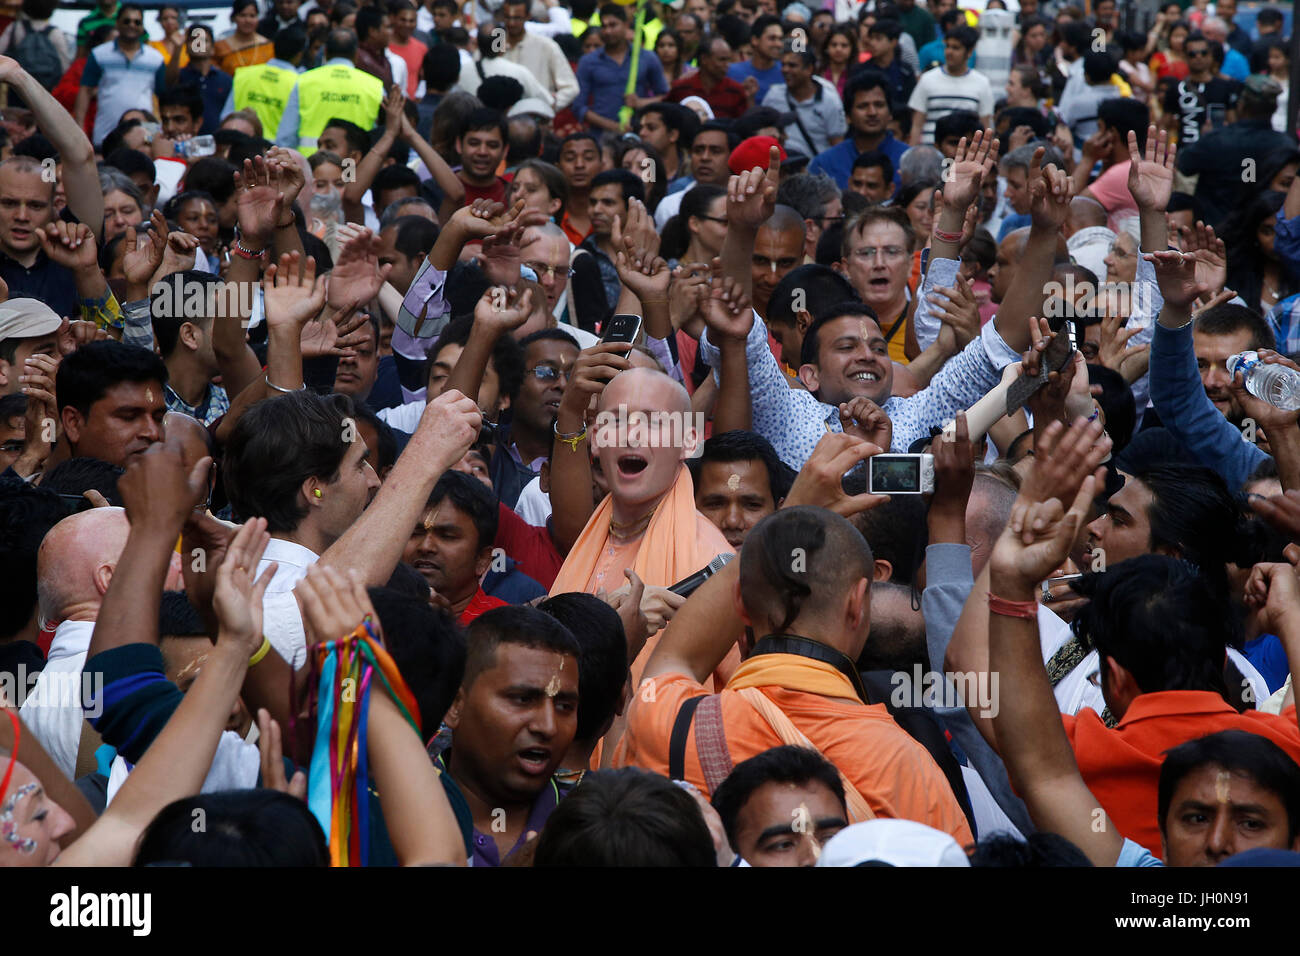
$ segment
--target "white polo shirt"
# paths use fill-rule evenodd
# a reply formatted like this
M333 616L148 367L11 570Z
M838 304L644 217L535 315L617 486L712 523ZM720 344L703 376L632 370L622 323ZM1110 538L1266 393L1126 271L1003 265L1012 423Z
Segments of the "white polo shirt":
M81 79L81 87L98 88L97 107L93 139L97 146L114 129L125 112L132 109L151 110L158 69L165 65L162 53L144 44L129 60L123 53L114 39L91 50Z

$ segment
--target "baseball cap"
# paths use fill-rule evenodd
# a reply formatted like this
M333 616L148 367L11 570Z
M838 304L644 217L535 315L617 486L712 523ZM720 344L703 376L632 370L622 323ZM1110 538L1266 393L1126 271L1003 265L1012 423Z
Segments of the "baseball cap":
M771 146L777 146L780 150L780 157L783 162L787 157L787 153L776 138L768 136L753 136L741 142L731 153L728 164L731 172L736 175L756 167L767 169Z
M554 109L539 98L531 97L526 97L516 102L508 111L508 117L512 118L521 115L535 115L554 120L555 113Z
M1262 98L1278 98L1282 92L1282 88L1280 84L1268 77L1260 75L1251 75L1244 82L1244 87L1247 92Z
M951 835L912 820L879 818L851 825L838 833L826 843L816 865L820 867L850 867L873 866L909 867L969 867L970 863L964 851Z
M15 338L25 338L48 335L57 331L62 324L62 319L44 303L38 300L29 298L12 298L0 304L0 340Z

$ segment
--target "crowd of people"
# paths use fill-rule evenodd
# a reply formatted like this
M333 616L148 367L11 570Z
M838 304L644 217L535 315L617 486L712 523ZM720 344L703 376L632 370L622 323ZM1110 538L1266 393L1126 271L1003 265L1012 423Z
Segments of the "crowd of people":
M0 864L11 866L1124 866L1300 865L1300 733L1291 678L1300 654L1300 149L1288 119L1288 20L1273 7L1240 19L1235 0L1165 4L1149 23L1110 0L1088 4L873 0L814 8L801 0L677 0L596 7L594 0L236 1L227 37L180 10L103 0L71 36L52 24L57 0L27 0L0 40L0 501Z

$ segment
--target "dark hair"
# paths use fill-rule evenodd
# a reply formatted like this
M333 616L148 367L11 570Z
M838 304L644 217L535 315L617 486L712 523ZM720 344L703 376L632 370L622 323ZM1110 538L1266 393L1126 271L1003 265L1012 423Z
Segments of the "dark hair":
M669 219L661 232L661 254L668 259L679 259L684 256L690 244L689 220L693 217L702 217L706 215L710 205L720 197L725 197L727 193L724 187L708 184L698 184L683 194L678 213Z
M306 48L308 40L305 24L293 24L278 31L273 38L273 47L275 57L282 60L291 61L302 53Z
M782 27L784 33L784 26L780 18L776 16L768 14L764 14L754 19L750 31L750 36L751 40L757 41L768 28L774 25Z
M873 563L870 548L847 520L824 509L799 506L784 508L760 520L749 532L741 549L739 576L743 601L748 612L756 621L765 616L776 622L775 633L783 633L800 615L814 594L814 582L821 593L828 593L826 589L846 587L863 577L871 578ZM797 564L790 559L797 549L807 560Z
M172 802L158 813L142 834L133 865L176 864L217 867L326 867L331 865L325 835L315 817L303 800L275 790L262 788L199 794ZM196 829L194 821L201 818L205 825Z
M701 125L698 116L690 109L674 102L655 102L642 108L638 120L637 128L639 128L639 119L650 113L658 115L667 129L676 131L679 135L677 146L681 153L685 153L689 148Z
M236 187L235 178L236 167L227 160L217 156L209 156L199 159L189 166L183 182L184 191L201 191L209 194L218 208L234 195Z
M636 767L590 773L552 812L538 842L533 866L716 867L716 853L704 818L692 796L663 777Z
M891 89L888 77L880 70L873 68L867 68L854 73L849 79L845 86L842 97L844 110L846 115L851 113L857 94L874 89L880 89L885 97L886 101L892 108Z
M1115 71L1115 58L1108 52L1091 50L1083 55L1084 76L1088 84L1095 85L1108 82Z
M894 174L894 166L888 155L879 150L869 150L858 155L852 165L851 169L864 168L881 168L884 180L888 183L892 182Z
M462 138L471 131L494 130L498 132L504 145L508 138L508 131L505 117L501 112L484 107L480 107L471 111L461 127L457 138Z
M888 561L894 570L889 580L906 585L913 583L928 541L925 505L915 496L895 495L879 506L859 512L852 517L852 523L870 547L874 560ZM846 478L846 488L855 493L866 491L866 473L856 473Z
M307 515L307 508L298 500L302 484L312 476L328 482L335 481L349 445L341 440L345 420L355 415L354 403L346 394L321 396L303 390L262 400L248 409L238 421L227 444L223 468L224 486L238 520L264 516L271 534L293 531Z
M414 188L418 193L421 183L419 176L409 167L394 164L380 169L375 176L371 188L373 197L388 191L406 188Z
M56 399L60 416L64 408L71 407L77 409L83 417L89 416L92 405L104 397L110 388L124 382L136 384L154 382L164 385L168 382L167 368L161 359L149 350L111 340L89 342L64 358L56 371Z
M560 593L540 603L538 609L554 617L572 633L579 645L579 705L575 740L585 743L593 742L606 731L621 705L624 688L629 679L628 648L622 620L610 605L592 595L578 592Z
M951 138L973 137L975 131L981 128L979 115L971 111L965 110L955 110L943 116L936 120L934 130L934 139L937 144Z
M995 832L977 841L969 856L970 865L974 867L999 868L1089 867L1093 865L1087 855L1073 843L1056 833L1044 832L1032 833L1022 838L1005 832Z
M15 144L13 148L13 156L26 156L41 162L48 158L53 159L59 158L58 149L46 137L39 133L33 133Z
M396 229L394 244L396 250L409 258L417 259L427 255L436 242L439 231L438 227L424 216L412 215L402 215L390 224Z
M106 164L117 169L128 176L138 173L147 175L151 182L155 181L157 173L154 161L145 154L137 150L126 148L119 148L107 156Z
M196 87L188 85L163 90L158 96L158 102L161 114L163 108L171 106L177 106L185 108L194 120L201 120L204 112L203 102Z
M43 476L41 487L58 494L82 496L88 489L98 491L112 506L122 506L122 500L117 488L118 481L125 472L123 468L95 458L82 456L67 459L57 465Z
M163 591L160 604L158 633L160 637L188 637L207 636L207 629L200 616L184 591Z
M214 320L210 310L206 305L214 295L218 294L222 284L218 276L192 269L170 274L162 279L150 289L150 310L155 338L160 353L164 359L172 355L178 343L180 331L183 325L190 323L210 329ZM197 315L189 314L190 310L176 307L189 302L192 289L204 288L205 306ZM202 197L193 193L186 193L184 200L176 205L174 211L178 212L185 202Z
M506 161L508 166L514 166L531 158L538 158L542 152L543 138L542 127L534 116L525 114L507 118L508 144ZM480 87L479 91L482 96L486 81Z
M386 13L377 6L362 6L357 12L354 27L359 42L365 40L369 35L371 31L380 27Z
M968 52L974 49L979 40L979 32L974 28L964 25L960 25L947 31L944 40L954 40L961 44Z
M1138 151L1143 151L1145 147L1147 130L1150 124L1150 112L1146 104L1132 98L1118 97L1102 101L1097 107L1097 118L1106 123L1108 128L1114 130L1122 142L1127 142L1128 133L1132 132L1136 135Z
M558 327L542 329L529 334L519 341L520 348L525 352L530 345L538 341L556 341L571 345L579 350L581 347L575 338L568 332Z
M1103 365L1089 363L1087 367L1090 385L1101 385L1102 393L1097 400L1105 416L1106 432L1112 439L1115 454L1121 452L1131 439L1137 423L1135 402L1132 391L1121 374Z
M1275 794L1286 809L1288 841L1293 843L1300 831L1300 768L1288 753L1267 737L1243 730L1225 730L1186 742L1167 751L1160 770L1157 795L1157 822L1162 835L1166 833L1168 818L1175 790L1185 778L1203 766L1212 765L1227 771L1247 774L1258 786Z
M774 505L778 505L787 494L796 476L796 472L782 461L769 441L763 436L751 431L733 430L714 434L704 443L702 453L697 457L688 459L687 465L698 488L699 475L704 465L711 462L726 463L759 461L765 468Z
M37 556L41 542L50 529L68 514L68 508L52 489L32 486L19 477L0 477L0 579L4 580L7 599L0 603L0 639L7 639L15 636L27 626L37 606ZM21 394L7 398L26 399Z
M872 308L855 298L840 302L825 310L819 315L814 316L814 320L805 333L801 347L800 361L801 365L819 365L819 340L822 327L835 320L847 316L864 317L878 323L878 317Z
M1260 303L1263 281L1263 272L1267 259L1257 236L1260 226L1271 217L1284 218L1283 206L1286 195L1266 188L1248 202L1233 208L1218 230L1227 248L1228 280L1246 303L1252 304L1251 308L1224 305L1210 311L1217 313L1230 307L1239 318L1241 328L1250 327L1254 338L1260 338L1259 327L1269 328L1268 323L1253 310ZM1285 267L1278 264L1278 299L1287 298L1300 289ZM1197 319L1195 330L1205 332L1201 320L1206 313L1201 313ZM1273 348L1271 344L1251 347Z
M448 498L454 506L469 517L478 535L476 552L492 546L496 536L499 518L497 501L480 480L462 472L449 470L440 475L427 501L427 507L432 508Z
M369 151L371 145L369 133L358 124L342 118L334 117L327 121L323 129L335 128L343 132L348 151L356 151L364 154Z
M590 187L592 191L599 187L616 183L620 188L624 204L634 198L644 202L645 196L644 184L640 178L629 170L618 168L602 171L592 178Z
M449 614L428 604L428 587L421 575L412 571L424 587L424 595L419 597L402 593L389 587L367 589L384 633L385 646L414 695L420 714L421 735L426 740L435 735L461 684L465 667L466 641L464 634Z
M606 16L612 16L627 24L629 20L628 14L625 7L615 3L606 3L599 7L599 17L602 22Z
M325 59L327 60L339 57L350 60L355 58L358 46L358 35L351 30L339 27L335 27L330 29L326 36L325 49Z
M901 37L902 29L901 24L897 19L885 18L875 21L868 30L868 35L877 35L885 37L890 40L897 40Z
M1048 95L1048 88L1038 70L1032 66L1023 65L1013 67L1011 72L1017 74L1022 85L1026 87L1037 100L1043 100ZM1046 125L1046 117L1041 116L1035 109L1035 113L1039 118ZM1045 132L1039 136L1046 136ZM1027 106L1022 109L1029 109Z
M1077 51L1082 53L1090 48L1092 29L1087 23L1080 21L1069 21L1058 26L1057 31L1061 42L1072 47Z
M1249 331L1251 335L1249 350L1274 349L1276 345L1274 334L1268 322L1253 309L1244 306L1227 303L1197 313L1194 330L1206 335L1217 336L1231 335L1241 331Z
M515 77L502 75L486 76L475 93L486 108L501 113L503 116L524 97L524 87ZM490 43L485 45L481 42L480 49L491 49Z
M495 666L497 649L502 643L546 650L579 659L581 654L580 644L572 633L556 618L536 608L525 605L495 607L478 617L470 624L468 631L468 649L462 686L468 688L481 673Z
M373 463L374 470L381 475L385 469L395 464L398 454L396 437L392 428L384 421L364 402L354 402L353 415L360 422L365 422L375 429L377 437L376 459Z
M772 748L738 763L714 792L711 803L720 817L731 846L736 849L738 820L742 810L757 790L769 783L803 786L819 783L829 789L848 816L845 792L838 770L816 750L804 747L787 745Z
M445 91L456 83L460 72L459 52L452 44L440 43L430 47L423 60L423 73L428 90Z
M1227 690L1223 673L1226 653L1225 635L1230 634L1232 613L1226 597L1215 596L1202 575L1185 560L1158 554L1147 554L1112 565L1105 572L1087 575L1074 584L1075 591L1091 599L1076 616L1071 627L1084 646L1098 650L1105 676L1105 658L1109 657L1129 671L1143 694L1175 690L1212 691L1227 699Z

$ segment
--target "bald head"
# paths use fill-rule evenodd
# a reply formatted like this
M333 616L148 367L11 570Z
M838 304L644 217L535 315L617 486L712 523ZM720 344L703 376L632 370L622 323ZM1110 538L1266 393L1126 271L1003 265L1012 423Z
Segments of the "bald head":
M617 510L625 515L655 504L669 491L678 478L684 460L703 439L702 427L697 428L687 392L680 384L662 372L645 368L632 368L618 374L603 391L599 402L593 443Z
M778 233L793 231L803 234L805 230L805 223L803 217L792 207L785 205L777 205L768 220L764 222L761 228L771 230Z
M624 403L630 408L642 408L648 411L658 409L685 414L691 412L690 396L681 384L661 371L649 368L635 367L616 375L602 393L597 411L616 410ZM654 401L662 398L663 404L633 404L637 402Z
M924 666L927 659L927 651L925 621L920 608L914 604L912 586L888 581L875 581L871 586L871 628L863 651L858 660L859 669L863 671L884 670L910 672L918 662Z
M69 619L93 620L111 579L112 573L126 543L130 528L123 508L94 508L63 519L46 534L38 551L38 595L41 616L47 621L58 621Z
M1077 196L1071 200L1069 212L1069 225L1072 232L1092 227L1105 226L1108 221L1108 215L1101 203L1091 197Z
M1001 478L987 473L976 473L968 502L966 518L967 538L971 548L973 572L978 575L987 561L996 542L1009 520L1017 491Z
M168 443L179 445L185 465L190 467L205 456L212 454L211 437L206 427L196 419L181 412L169 411L164 418L164 428Z

